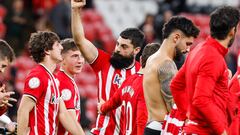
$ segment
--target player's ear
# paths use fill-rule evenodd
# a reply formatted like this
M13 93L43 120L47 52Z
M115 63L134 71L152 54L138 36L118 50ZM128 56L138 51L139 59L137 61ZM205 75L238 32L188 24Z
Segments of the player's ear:
M136 47L135 49L134 47L134 55L136 55L140 52L141 48L140 47Z
M49 55L50 53L50 51L45 49L44 51L45 55Z

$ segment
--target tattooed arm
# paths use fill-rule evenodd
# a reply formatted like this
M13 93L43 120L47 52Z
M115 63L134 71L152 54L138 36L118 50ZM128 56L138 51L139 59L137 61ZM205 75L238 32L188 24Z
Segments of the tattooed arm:
M177 72L177 68L174 62L170 60L167 60L165 61L159 66L158 71L158 77L160 82L161 88L161 94L165 102L166 106L168 110L169 113L171 109L173 104L173 99L172 94L170 88L170 83L172 79Z

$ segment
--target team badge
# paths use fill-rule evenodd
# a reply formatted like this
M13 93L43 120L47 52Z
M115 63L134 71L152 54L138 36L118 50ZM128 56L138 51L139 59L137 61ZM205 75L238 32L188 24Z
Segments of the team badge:
M68 89L63 89L61 93L61 96L64 101L66 101L70 99L72 95L70 90Z
M38 88L40 85L40 80L36 77L34 77L30 79L28 83L29 87L32 89Z
M117 84L118 86L119 87L120 87L123 81L119 74L116 74L113 80L113 84Z

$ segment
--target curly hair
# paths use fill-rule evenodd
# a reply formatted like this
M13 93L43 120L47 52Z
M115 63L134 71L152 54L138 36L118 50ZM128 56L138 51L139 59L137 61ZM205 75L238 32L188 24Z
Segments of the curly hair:
M126 29L120 33L120 35L122 38L131 40L131 42L134 46L134 48L138 47L142 47L143 43L144 45L145 37L143 33L140 29L136 28L128 28Z
M195 38L197 37L199 33L199 29L194 25L192 21L184 17L180 16L173 16L169 21L165 23L162 31L163 39L164 39L168 38L171 33L176 30L180 30L181 31L188 37L195 37Z
M3 60L7 58L8 61L11 62L15 59L15 54L13 50L10 46L6 41L0 39L0 60Z
M39 31L35 33L32 33L29 42L29 51L35 62L39 63L42 62L45 56L45 51L51 50L53 46L53 45L56 41L60 42L60 40L58 36L54 32L46 31Z
M232 28L237 27L238 21L239 23L240 15L239 10L230 6L223 6L219 8L218 8L214 11L211 13L210 18L210 24L209 22L210 28L210 32L212 37L220 40L224 40L225 39Z

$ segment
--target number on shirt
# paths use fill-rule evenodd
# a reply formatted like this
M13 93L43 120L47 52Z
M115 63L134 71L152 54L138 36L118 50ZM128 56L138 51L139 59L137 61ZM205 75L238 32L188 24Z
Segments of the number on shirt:
M127 102L127 104L124 100L122 104L124 106L125 110L125 116L127 116L126 119L126 135L130 135L132 132L132 106L130 102Z

